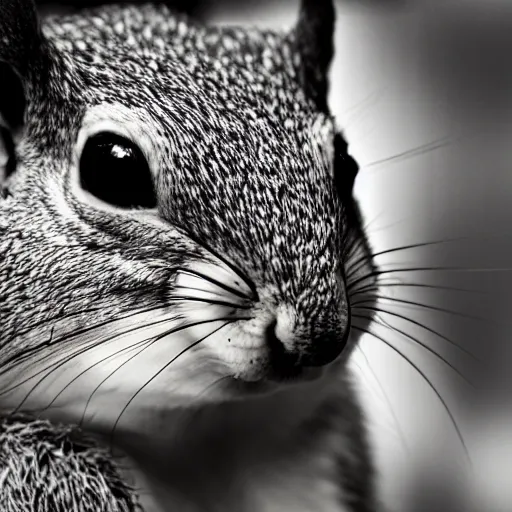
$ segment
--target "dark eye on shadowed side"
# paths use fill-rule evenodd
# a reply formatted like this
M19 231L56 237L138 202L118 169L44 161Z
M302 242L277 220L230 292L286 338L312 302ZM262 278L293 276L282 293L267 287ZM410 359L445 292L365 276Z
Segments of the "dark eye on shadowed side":
M156 208L156 196L151 172L147 161L139 147L127 138L108 132L101 132L90 137L85 144L80 158L79 173L80 184L82 188L97 198L113 206L121 208Z
M335 148L334 163L334 174L336 186L339 194L343 197L351 194L354 184L355 179L359 170L359 166L352 156L349 155L348 150L348 146L342 135L338 133L335 137L334 144Z

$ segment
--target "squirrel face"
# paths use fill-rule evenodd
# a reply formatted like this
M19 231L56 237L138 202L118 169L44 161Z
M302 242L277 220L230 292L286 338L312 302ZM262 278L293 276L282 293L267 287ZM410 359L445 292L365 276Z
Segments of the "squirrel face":
M18 109L3 99L4 119L11 130L17 167L7 181L10 197L0 202L2 230L0 292L7 300L0 317L4 335L4 366L19 374L27 350L47 354L47 361L57 364L64 382L103 384L109 374L99 366L115 365L117 377L129 368L140 373L133 388L160 378L163 388L178 379L175 372L186 372L188 391L199 389L214 376L246 383L299 379L322 372L314 369L336 362L348 342L350 315L346 271L349 260L368 252L351 191L357 169L327 107L327 74L332 55L332 2L303 2L300 18L294 30L284 33L200 26L158 7L108 7L75 16L45 21L40 31L30 2L20 0L0 9L0 26L10 39L9 49L2 42L0 52L13 94L21 84L23 100ZM111 374L104 390L120 385ZM15 28L12 19L24 20Z

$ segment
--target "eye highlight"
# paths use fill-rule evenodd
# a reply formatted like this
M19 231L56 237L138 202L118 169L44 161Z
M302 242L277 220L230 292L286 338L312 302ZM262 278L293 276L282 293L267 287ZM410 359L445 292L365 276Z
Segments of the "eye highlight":
M352 156L348 152L348 144L340 133L336 133L334 141L334 176L337 189L340 196L346 196L351 194L354 184L355 179L359 170L359 166Z
M149 165L140 148L127 138L110 132L100 132L90 137L86 142L81 153L79 165L79 178L81 187L100 200L120 208L143 208L147 209L156 207L156 195Z

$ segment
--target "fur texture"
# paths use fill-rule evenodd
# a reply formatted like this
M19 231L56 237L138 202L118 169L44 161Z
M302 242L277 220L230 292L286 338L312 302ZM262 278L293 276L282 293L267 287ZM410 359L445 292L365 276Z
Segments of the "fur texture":
M95 442L73 427L53 424L42 420L34 420L26 416L16 415L2 420L0 427L0 504L2 512L87 512L91 511L104 512L138 512L142 510L133 491L120 476L119 472L107 450L99 448Z
M200 26L159 6L105 7L75 15L44 19L40 29L28 0L8 0L0 6L0 58L7 66L11 91L21 82L24 103L0 106L13 138L17 166L5 183L4 199L0 199L0 323L2 327L0 404L4 410L33 408L54 420L78 423L102 436L117 428L121 445L144 474L152 473L136 454L157 438L172 455L170 464L159 449L143 450L164 486L178 489L145 505L148 510L165 510L181 502L176 496L185 493L194 504L178 510L365 512L376 509L371 458L360 408L345 363L358 337L350 329L350 296L358 277L373 267L351 188L357 169L327 107L328 69L332 57L333 3L305 0L296 28L285 32ZM86 141L97 131L111 131L131 139L146 156L155 186L156 211L122 210L101 203L79 188L80 157ZM96 510L106 509L118 482L114 469L107 464ZM80 511L73 481L59 495L61 509ZM216 458L210 440L216 430L225 456ZM83 474L96 471L95 458L80 468ZM238 463L248 474L247 482L235 478ZM305 499L306 481L314 491L311 503ZM289 366L301 376L287 383ZM315 378L311 367L322 367Z

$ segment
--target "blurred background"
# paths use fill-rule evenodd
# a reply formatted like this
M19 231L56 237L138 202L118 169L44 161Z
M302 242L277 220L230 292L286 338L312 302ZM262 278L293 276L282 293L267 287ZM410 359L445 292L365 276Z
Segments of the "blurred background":
M512 175L510 171L512 130L512 0L337 0L336 57L332 69L331 106L362 169L355 186L375 252L393 249L376 260L387 273L375 335L364 336L353 360L369 420L383 495L390 511L511 511L512 493L507 476L512 469L512 404L510 331L512 268ZM297 15L299 0L225 0L169 0L169 4L214 23L292 27ZM80 6L103 3L99 0L61 1L60 8L72 10ZM40 1L41 9L56 8L45 1ZM398 248L427 242L439 242L412 248Z

